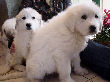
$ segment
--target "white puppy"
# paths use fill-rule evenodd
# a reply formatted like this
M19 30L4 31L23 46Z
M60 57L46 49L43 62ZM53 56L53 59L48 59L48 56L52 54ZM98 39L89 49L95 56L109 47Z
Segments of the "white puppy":
M32 37L34 33L34 31L35 33L37 29L38 30L41 26L41 22L42 18L40 14L35 10L31 8L24 8L24 9L20 11L20 12L16 17L16 29L17 33L16 31L14 42L16 51L15 54L17 57L18 58L15 58L17 61L16 65L17 63L21 64L21 61L23 58L26 59L28 55L30 47L30 42Z
M8 46L9 49L10 47L15 35L15 28L16 22L16 18L10 18L12 19L7 19L2 26L2 40L5 45Z
M44 79L42 78L46 75L44 74L49 74L55 72L59 73L60 81L63 82L75 82L71 79L70 75L71 71L71 61L73 58L74 68L75 70L73 71L83 74L87 72L84 68L80 67L80 61L79 54L76 53L78 53L84 49L87 45L87 39L88 35L92 35L98 32L98 31L102 24L102 15L100 10L98 6L91 2L87 2L89 3L84 3L78 4L74 6L71 6L66 10L57 16L50 20L51 21L42 27L44 28L39 29L39 30L35 35L32 40L31 48L30 49L30 53L27 59L26 66L27 77L31 80L36 82L40 80L38 79Z
M0 74L4 74L8 72L10 69L10 67L8 63L10 62L7 61L9 56L11 56L9 49L11 45L11 44L13 41L15 34L15 28L16 22L16 18L10 18L12 19L7 19L2 26L2 31L1 35L2 35L0 39L1 41L0 42L1 46L0 44L2 50L0 51L1 53L0 52L1 58L0 59L0 63L2 63L2 65L0 65ZM4 62L6 63L3 63Z
M30 42L33 35L36 30L38 30L41 26L43 22L42 23L42 18L40 14L35 10L31 8L24 8L24 9L20 11L20 12L16 17L16 26L15 28L16 30L14 42L15 46L16 51L15 49L15 54L8 56L8 65L11 67L15 67L13 68L20 71L24 71L21 73L13 73L8 75L8 73L6 76L0 77L0 80L4 80L7 79L20 77L25 76L25 67L22 65L21 64L23 59L26 59L28 55L30 47Z

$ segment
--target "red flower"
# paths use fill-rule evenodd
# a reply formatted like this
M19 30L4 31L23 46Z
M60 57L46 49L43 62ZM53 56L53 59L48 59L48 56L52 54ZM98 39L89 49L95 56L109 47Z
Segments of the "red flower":
M104 9L105 14L107 11L107 9Z
M104 9L104 11L106 14L106 15L103 22L104 25L110 26L110 10L107 11L107 9Z

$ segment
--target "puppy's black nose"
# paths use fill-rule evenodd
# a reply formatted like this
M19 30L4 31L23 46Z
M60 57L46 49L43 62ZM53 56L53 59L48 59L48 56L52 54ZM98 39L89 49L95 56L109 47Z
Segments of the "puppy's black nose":
M26 29L29 30L31 30L31 24L29 23L26 24Z
M96 27L93 25L92 24L89 28L91 33L96 32Z

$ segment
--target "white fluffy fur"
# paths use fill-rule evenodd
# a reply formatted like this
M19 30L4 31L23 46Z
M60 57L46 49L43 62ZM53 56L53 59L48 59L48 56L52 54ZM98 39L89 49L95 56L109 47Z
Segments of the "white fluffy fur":
M12 36L15 36L15 28L16 22L16 18L10 18L12 19L7 19L2 26L2 40L5 44L6 45L8 46L8 38L6 34L8 34ZM5 34L5 32L6 32L6 33Z
M71 71L71 62L73 59L74 70L76 73L81 74L87 73L87 71L83 68L80 65L80 63L79 52L83 50L87 45L88 38L87 40L88 35L92 35L99 31L100 26L101 28L102 22L102 15L100 10L98 6L91 2L87 3L83 3L75 5L70 6L68 9L61 13L57 16L52 19L38 31L35 35L32 40L31 48L30 49L30 53L27 59L26 66L27 77L31 80L36 80L35 82L39 81L39 79L43 79L43 78L47 72L49 74L55 72L56 72L59 74L60 80L62 82L75 82L71 79L70 75ZM89 27L91 26L89 25L95 25L96 27L96 32L94 33L90 33ZM82 15L84 15L86 14L88 18L86 20L82 19L81 18ZM98 18L95 18L95 14L99 15L98 16Z
M10 18L12 19L7 19L2 26L2 32L5 28L6 32L9 32L13 34L15 29L16 22L16 18Z
M25 76L25 67L21 65L23 57L25 59L26 59L28 55L30 47L30 42L33 35L36 30L38 30L41 26L43 22L42 19L41 15L35 10L31 8L24 8L24 9L20 11L20 12L16 17L16 30L14 42L15 46L16 51L15 49L15 54L12 55L7 57L8 59L7 61L10 67L15 67L13 68L20 71L24 71L21 73L14 73L6 75L7 76L0 77L0 80L3 80L12 78L16 78L20 77ZM27 30L26 28L27 28L26 24L29 23L31 24L31 30ZM27 18L23 20L22 18L25 17ZM35 17L35 19L34 19L31 17Z
M16 22L16 18L10 18L12 19L7 19L2 26L2 35L0 39L1 39L1 44L0 42L1 46L2 51L1 49L0 51L1 53L0 54L1 58L0 59L0 64L1 62L0 67L0 75L3 74L7 73L10 69L9 63L8 60L9 59L10 61L9 56L11 56L8 46L8 39L7 35L14 36L15 34L15 28Z
M35 32L40 28L41 24L42 17L41 16L37 11L31 8L25 8L21 11L20 12L16 17L17 24L16 25L16 32L17 30L15 37L14 44L15 42L16 54L18 56L26 59L27 56L29 52L30 44L31 39L34 33ZM29 23L31 24L31 30L29 30L25 29L27 28L26 24ZM26 17L25 21L24 19L23 21L22 17ZM31 18L34 17L35 17L35 19Z

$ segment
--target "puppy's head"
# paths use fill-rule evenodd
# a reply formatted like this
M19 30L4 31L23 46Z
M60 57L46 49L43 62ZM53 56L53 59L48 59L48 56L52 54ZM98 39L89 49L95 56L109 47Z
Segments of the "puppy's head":
M2 41L6 46L7 44L9 49L11 45L11 44L13 41L15 34L16 30L15 32L16 19L17 18L10 18L12 19L7 19L2 26L2 34L1 32L2 39Z
M35 10L31 8L25 8L23 9L22 9L18 15L16 17L17 23L16 28L17 30L28 31L33 30L34 31L38 28L40 27L41 20L42 18L40 14Z
M69 14L69 19L68 23L70 23L69 25L71 26L68 26L72 32L76 31L80 33L80 34L85 36L90 35L97 33L102 26L102 13L100 9L96 4L92 2L87 2L89 3L82 3L75 5L69 7L67 11L67 14Z

